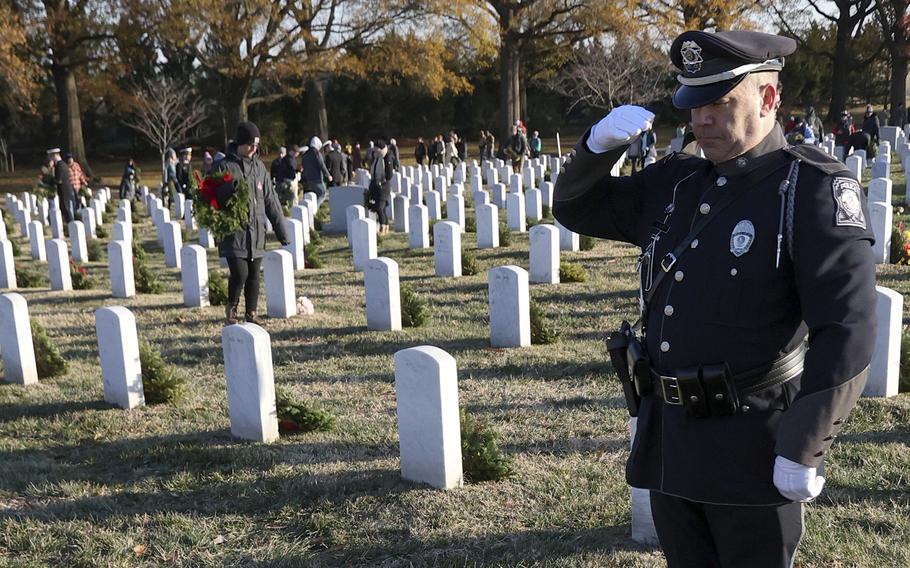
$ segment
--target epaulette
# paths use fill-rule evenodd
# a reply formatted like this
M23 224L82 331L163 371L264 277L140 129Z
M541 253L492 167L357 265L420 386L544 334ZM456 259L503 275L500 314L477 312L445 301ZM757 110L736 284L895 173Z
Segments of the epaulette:
M783 150L801 161L803 166L811 166L821 171L826 175L852 175L847 167L835 158L827 154L818 147L806 144L805 145L785 146Z

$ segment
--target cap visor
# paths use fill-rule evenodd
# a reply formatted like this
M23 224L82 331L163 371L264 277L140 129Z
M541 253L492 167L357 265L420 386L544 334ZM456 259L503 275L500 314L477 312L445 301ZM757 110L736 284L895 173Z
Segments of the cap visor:
M719 99L728 93L744 79L748 75L743 75L730 80L711 84L703 86L692 86L680 85L675 92L672 98L673 105L679 109L691 109L707 105Z

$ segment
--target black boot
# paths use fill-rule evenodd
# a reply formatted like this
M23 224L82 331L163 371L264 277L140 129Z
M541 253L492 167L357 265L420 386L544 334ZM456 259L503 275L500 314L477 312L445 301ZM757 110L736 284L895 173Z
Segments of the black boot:
M238 305L226 305L226 325L232 325L238 323Z

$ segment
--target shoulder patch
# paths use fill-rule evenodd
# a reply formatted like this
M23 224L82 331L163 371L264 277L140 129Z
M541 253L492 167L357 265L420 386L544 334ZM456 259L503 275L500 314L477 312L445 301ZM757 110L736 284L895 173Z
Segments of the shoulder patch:
M835 217L835 222L836 226L852 226L866 229L866 221L862 209L861 201L862 197L862 191L857 181L848 177L832 177L832 188L833 196L837 205Z

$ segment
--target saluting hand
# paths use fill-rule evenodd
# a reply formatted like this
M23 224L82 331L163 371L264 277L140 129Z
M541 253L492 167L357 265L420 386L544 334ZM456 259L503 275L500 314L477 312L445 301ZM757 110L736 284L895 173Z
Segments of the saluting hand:
M807 502L817 497L821 492L825 483L825 478L817 474L817 469L790 460L781 456L776 456L773 473L773 483L782 496L792 501Z
M630 105L624 105L615 108L591 128L591 132L587 142L588 149L595 153L602 153L629 143L643 132L651 128L655 114L641 107Z

